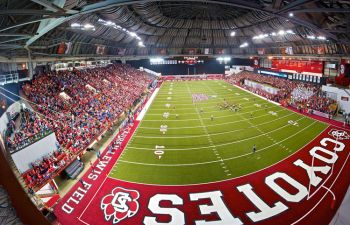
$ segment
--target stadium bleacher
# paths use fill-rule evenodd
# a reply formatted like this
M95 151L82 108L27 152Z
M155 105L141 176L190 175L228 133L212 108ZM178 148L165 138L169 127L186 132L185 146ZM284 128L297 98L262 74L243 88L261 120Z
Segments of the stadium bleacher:
M299 109L304 110L314 110L322 112L327 114L334 115L337 108L335 100L325 96L325 95L321 90L321 86L310 83L307 83L299 81L293 81L275 77L262 75L247 71L244 71L240 73L232 76L227 79L228 82L234 84L241 86L268 99L281 103L291 105ZM243 84L245 79L251 80L263 84L269 85L278 88L279 90L277 94L273 94L266 91L260 88L253 88Z

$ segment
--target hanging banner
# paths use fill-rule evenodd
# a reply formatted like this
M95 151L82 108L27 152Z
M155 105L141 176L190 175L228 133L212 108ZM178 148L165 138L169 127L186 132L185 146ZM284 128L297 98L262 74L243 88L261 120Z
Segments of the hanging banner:
M225 54L226 50L225 52L225 49L221 48L217 48L219 49L215 49L215 54Z
M345 59L341 59L339 69L339 77L345 77L345 73L347 68L346 60Z
M71 54L72 46L72 42L67 42L66 44L65 42L66 49L65 50L65 54Z
M120 55L125 55L126 49L127 48L117 48L117 54Z
M107 46L101 45L96 45L96 54L102 55L105 54L105 47Z
M317 49L317 54L321 55L325 54L325 50L324 46L318 46Z
M257 68L261 67L259 65L259 58L258 57L254 57L253 59L253 63L252 67Z
M285 49L286 52L285 53L289 55L293 55L293 48L291 47L286 47L286 51Z
M66 49L66 45L65 42L61 42L58 47L57 52L57 54L64 54Z
M257 51L258 55L264 55L265 53L265 49L263 48L259 48Z
M197 49L193 48L189 48L191 49L187 49L187 53L190 54L196 54L197 53Z
M157 54L162 55L166 55L167 53L167 49L163 48L157 48L156 50Z

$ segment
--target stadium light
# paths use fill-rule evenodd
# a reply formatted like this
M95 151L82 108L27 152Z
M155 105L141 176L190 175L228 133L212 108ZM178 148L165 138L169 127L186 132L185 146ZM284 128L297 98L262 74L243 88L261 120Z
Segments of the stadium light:
M150 58L150 63L159 63L164 61L164 59L162 58Z
M233 30L230 34L231 37L235 36L236 34L235 30L234 32Z
M118 25L111 21L106 21L100 18L97 21L103 25L111 27L117 30L122 31L134 38L138 40L138 46L141 47L145 47L142 40L140 36L139 36L134 32L130 31L125 28L124 28L119 25ZM94 27L93 29L95 29Z
M134 32L129 32L129 35L133 37L136 37L138 35Z
M312 35L307 36L308 39L312 39L312 40L316 39L316 37Z
M240 48L248 47L246 46L250 45L246 42L242 44L241 43Z
M220 57L216 58L216 60L221 61L225 61L226 62L231 60L231 57Z
M323 36L318 36L317 39L320 40L325 40L327 39Z
M138 44L139 47L145 47L145 46L142 41L139 41Z
M292 34L296 34L291 30L290 29L286 31L282 30L281 30L276 33L277 32L268 33L257 35L252 37L253 40L257 39L261 39L266 38L272 36L277 36L277 34L283 36L281 35Z
M220 57L216 58L216 60L221 61L225 61L226 62L231 61L231 57L226 56L224 57Z
M289 12L289 17L293 17L294 15L295 14L291 12L290 14Z
M283 30L281 30L277 33L280 35L284 35L285 33L285 31Z
M88 23L89 24L85 24L84 26L84 29L94 29L94 26Z
M78 23L72 23L71 26L73 28L79 28L82 26Z
M115 23L110 21L107 21L106 24L108 26L115 26Z

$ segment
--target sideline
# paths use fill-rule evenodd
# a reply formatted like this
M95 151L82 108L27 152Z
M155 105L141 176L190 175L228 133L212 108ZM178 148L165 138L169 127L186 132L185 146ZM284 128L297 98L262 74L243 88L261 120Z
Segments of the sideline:
M260 98L265 100L276 105L281 106L281 104L268 99L252 92L245 89L237 85L228 83L229 84L234 86L240 89L253 95Z
M137 119L135 120L141 121L145 115L153 101L157 95L158 91L159 93L160 88L157 87L154 91L149 99L142 110L137 117Z

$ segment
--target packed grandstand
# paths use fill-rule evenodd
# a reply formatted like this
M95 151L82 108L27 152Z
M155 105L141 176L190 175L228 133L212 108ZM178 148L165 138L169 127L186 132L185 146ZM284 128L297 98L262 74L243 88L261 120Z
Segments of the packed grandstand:
M59 0L13 0L0 5L0 172L0 225L26 224L31 225L120 225L196 224L211 225L269 224L342 225L349 224L350 178L347 173L350 169L350 55L348 20L349 5L346 1L306 0L239 1L133 1L101 0L97 1Z

